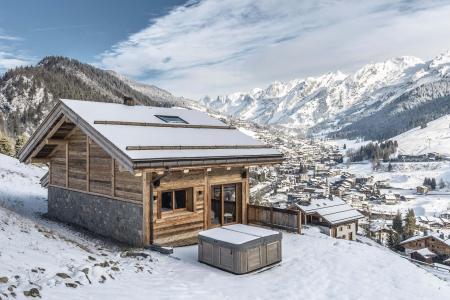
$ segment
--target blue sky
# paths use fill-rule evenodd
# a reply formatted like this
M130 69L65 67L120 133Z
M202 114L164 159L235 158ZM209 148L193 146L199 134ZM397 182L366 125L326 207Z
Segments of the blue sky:
M137 80L162 87L177 95L198 98L207 94L212 96L266 86L276 80L281 81L339 70L349 72L367 63L380 61L396 56L413 55L427 60L450 49L450 1L436 0L424 1L406 0L348 1L328 0L219 0L183 1L167 0L161 1L51 0L0 0L0 73L11 67L27 64L34 64L46 55L64 55L107 69L111 69Z

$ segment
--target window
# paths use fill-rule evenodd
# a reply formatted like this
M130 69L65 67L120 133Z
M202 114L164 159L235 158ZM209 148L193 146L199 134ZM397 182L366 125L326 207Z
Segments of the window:
M351 225L347 225L347 229L351 229Z
M181 124L188 124L188 122L187 122L181 118L177 116L161 115L155 115L155 116L166 123Z
M339 231L343 231L343 227L341 225L339 228Z
M160 212L172 212L178 210L184 210L188 209L190 200L192 203L192 189L179 189L181 190L176 190L162 191L160 195Z
M170 192L162 192L161 199L161 210L164 211L171 211L173 210L172 195L172 191L168 191Z

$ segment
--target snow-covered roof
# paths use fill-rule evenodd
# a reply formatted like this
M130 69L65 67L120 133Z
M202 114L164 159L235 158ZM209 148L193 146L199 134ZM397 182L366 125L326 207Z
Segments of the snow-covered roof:
M145 167L154 167L151 163L158 164L168 161L177 161L222 160L221 163L234 162L231 160L246 160L251 163L258 159L281 161L283 155L278 151L226 124L200 111L181 108L152 107L139 105L131 106L113 103L62 99L58 104L62 113L78 126L82 127L97 142L96 138L102 140L100 144L108 147L119 153L130 168L136 167L136 163L146 163ZM166 123L163 118L168 117L179 117L180 123Z
M450 246L450 239L448 240L444 240L440 238L440 237L433 234L432 235L414 236L401 242L400 244L405 244L410 242L417 241L431 237L435 238L436 239L449 246Z
M318 214L329 223L333 225L341 223L356 220L364 217L363 215L340 198L335 196L331 199L327 198L312 198L309 204L304 204L296 203L296 205L299 209L308 214Z
M429 248L422 248L420 249L419 249L413 252L415 252L419 254L423 257L427 258L428 257L434 257L438 255L436 254L428 249Z

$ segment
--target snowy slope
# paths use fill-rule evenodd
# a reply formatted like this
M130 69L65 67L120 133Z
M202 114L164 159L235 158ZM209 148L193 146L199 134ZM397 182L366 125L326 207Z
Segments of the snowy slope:
M389 251L376 245L332 239L312 229L306 230L304 235L283 233L283 262L270 270L239 276L227 273L197 262L197 250L195 246L175 249L173 256L165 256L145 250L130 249L141 256L131 258L126 249L71 228L62 224L44 219L41 214L45 205L45 191L38 186L38 179L46 170L20 165L14 159L0 155L0 271L0 278L7 276L8 282L0 284L0 297L10 299L24 299L23 291L38 290L43 299L150 299L171 299L175 298L196 299L293 299L301 297L313 299L445 299L450 293L450 285Z
M240 92L214 98L208 97L203 98L200 103L223 114L254 121L265 124L274 124L292 128L312 129L316 132L321 130L334 131L389 107L388 113L396 114L404 111L413 109L419 105L437 98L450 95L449 79L450 75L450 51L424 63L420 58L408 56L390 59L383 62L370 64L364 66L352 74L344 74L338 71L329 73L316 77L310 77L303 79L295 79L284 83L276 82L265 89L255 89L249 92ZM430 91L422 92L433 84L437 84Z
M426 128L417 127L392 138L399 142L399 153L415 155L426 154L432 152L436 152L450 157L450 115L447 115L428 123Z

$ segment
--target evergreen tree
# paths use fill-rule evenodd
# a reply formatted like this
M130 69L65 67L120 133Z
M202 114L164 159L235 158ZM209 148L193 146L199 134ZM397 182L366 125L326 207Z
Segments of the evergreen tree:
M439 189L441 189L445 188L446 184L445 186L445 183L442 178L441 178L439 182Z
M393 169L393 167L391 163L389 161L388 168L388 172L391 172Z
M20 150L26 142L28 138L25 134L22 134L18 135L15 141L15 153L17 156Z
M395 232L391 231L388 236L387 244L390 249L395 250L398 248L400 242L398 234Z
M0 153L3 154L11 156L15 155L14 154L14 148L13 148L11 139L1 133L0 134Z
M416 228L416 221L414 211L411 209L409 209L406 215L405 220L405 225L403 228L403 234L405 239L407 239L413 236L414 236Z
M393 220L393 230L395 230L398 234L400 238L403 234L403 225L401 213L398 211L396 215Z
M433 191L434 190L436 189L436 182L435 178L432 178L430 184L430 185Z
M345 143L343 146L344 151L346 148L347 150L347 147Z

